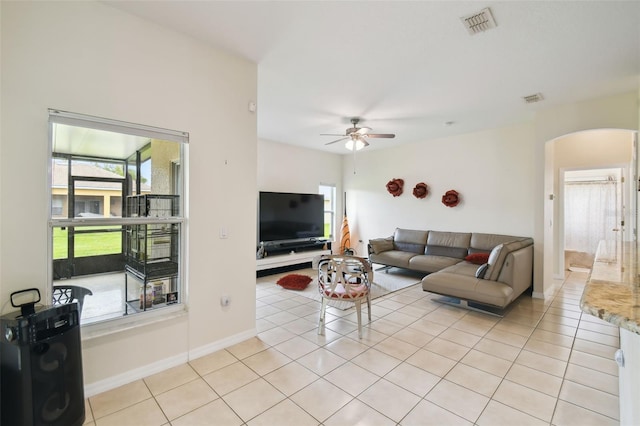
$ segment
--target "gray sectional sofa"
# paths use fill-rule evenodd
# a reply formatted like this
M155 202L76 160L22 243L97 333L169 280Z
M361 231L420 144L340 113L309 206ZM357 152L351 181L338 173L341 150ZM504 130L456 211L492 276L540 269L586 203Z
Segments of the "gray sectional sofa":
M422 272L427 274L422 280L423 290L458 299L460 304L469 307L469 302L504 309L532 285L533 265L533 238L494 234L449 232L401 229L397 228L392 237L369 240L369 258L372 263Z

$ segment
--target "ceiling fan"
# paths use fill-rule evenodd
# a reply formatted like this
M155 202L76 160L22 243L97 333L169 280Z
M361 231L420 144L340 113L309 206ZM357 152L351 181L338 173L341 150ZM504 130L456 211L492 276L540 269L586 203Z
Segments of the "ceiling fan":
M345 145L348 150L359 150L369 145L367 138L395 138L395 134L383 134L369 133L372 129L368 127L357 127L360 120L359 118L352 118L351 121L353 127L347 128L345 134L321 134L321 136L342 136L338 139L327 143L324 145L330 145L344 140L348 140Z

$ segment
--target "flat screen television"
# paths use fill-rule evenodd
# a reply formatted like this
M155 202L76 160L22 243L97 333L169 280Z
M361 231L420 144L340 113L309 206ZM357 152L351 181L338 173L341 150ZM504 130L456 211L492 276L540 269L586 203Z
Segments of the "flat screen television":
M324 237L324 196L320 194L288 193L277 192L260 192L258 207L258 242L268 243L278 241L307 240Z

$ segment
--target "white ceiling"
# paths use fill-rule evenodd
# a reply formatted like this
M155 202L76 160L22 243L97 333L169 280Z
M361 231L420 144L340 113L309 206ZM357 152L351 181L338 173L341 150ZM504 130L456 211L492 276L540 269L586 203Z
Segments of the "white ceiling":
M423 142L433 138L522 122L530 118L537 109L615 94L638 89L640 73L640 1L509 1L505 2L413 1L131 1L117 0L106 3L245 57L258 63L258 138L335 152L346 153L343 144L324 145L335 138L320 133L344 133L352 117L362 117L361 125L371 127L374 133L396 133L396 139L372 139L369 149L384 148L395 144ZM496 29L470 36L459 19L489 6L497 24ZM544 102L526 105L523 96L543 93Z

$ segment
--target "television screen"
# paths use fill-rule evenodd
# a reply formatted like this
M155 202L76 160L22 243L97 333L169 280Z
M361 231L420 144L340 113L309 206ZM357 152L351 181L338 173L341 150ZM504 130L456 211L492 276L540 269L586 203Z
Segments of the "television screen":
M258 213L259 221L258 237L260 242L267 242L319 238L324 236L324 196L320 194L287 193L275 192L259 192L259 209Z

